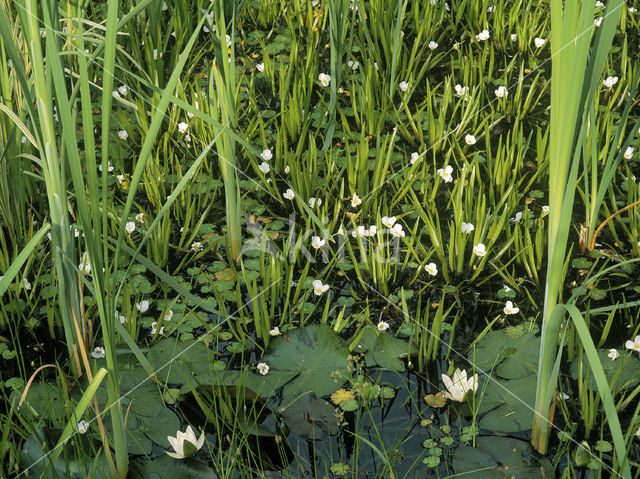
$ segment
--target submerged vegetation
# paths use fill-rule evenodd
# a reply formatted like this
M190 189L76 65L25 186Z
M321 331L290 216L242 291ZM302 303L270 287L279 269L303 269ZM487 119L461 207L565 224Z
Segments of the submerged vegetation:
M623 2L504 0L211 0L109 0L98 2L0 0L0 355L0 468L2 477L383 477L638 477L640 458L640 357L640 185L639 54L640 12Z

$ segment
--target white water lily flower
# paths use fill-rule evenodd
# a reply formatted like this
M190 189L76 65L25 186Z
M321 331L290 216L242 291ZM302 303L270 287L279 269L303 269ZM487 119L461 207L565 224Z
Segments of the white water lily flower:
M453 170L453 169L450 165L446 165L443 169L438 169L437 172L446 183L452 182L453 180L452 174Z
M481 257L485 256L486 254L486 248L484 244L482 243L477 243L473 248L473 252L476 256Z
M516 314L519 312L519 308L516 307L511 301L507 301L503 310L504 314L511 315Z
M270 161L271 160L273 156L271 150L269 149L265 149L260 153L260 157L264 160L266 161Z
M256 65L256 67L257 71L262 72L264 72L264 63L260 63Z
M476 143L476 139L473 135L469 134L468 133L465 137L465 143L468 145L473 145Z
M472 223L468 223L462 222L461 227L461 231L466 234L468 234L474 231L475 229L474 225Z
M609 76L604 80L603 84L606 88L611 89L618 81L618 77L616 76Z
M420 156L417 152L412 152L410 158L410 164L412 165L416 163L419 160Z
M399 87L401 91L405 92L408 90L409 86L409 85L406 81L402 81L399 83Z
M316 206L320 207L322 203L323 202L321 198L310 197L309 201L308 202L309 206L312 208Z
M144 212L138 212L140 213L136 214L135 218L137 222L142 223L144 222Z
M425 269L428 274L432 276L436 276L438 272L437 265L433 262L426 265L425 264Z
M377 325L377 329L380 331L385 331L389 328L389 324L388 323L384 321L380 321Z
M500 85L495 91L494 89L494 94L499 98L506 98L508 95L508 91L506 87L502 85Z
M204 431L198 439L190 426L187 426L186 432L177 431L176 437L167 436L167 439L175 452L166 451L166 454L176 459L183 459L194 454L203 447L205 439L205 435Z
M397 223L389 230L394 237L405 237L405 233L401 224Z
M194 241L190 246L190 250L196 252L201 250L202 248L202 243L198 241Z
M269 331L270 336L277 336L281 334L281 331L280 331L278 326L275 327Z
M103 347L97 346L99 347L95 347L91 353L91 356L96 359L100 359L105 357L105 351L104 347Z
M164 322L171 321L171 320L174 314L174 312L170 309L168 309L164 314Z
M458 97L461 97L467 94L468 92L468 87L464 86L459 85L461 84L456 84L454 88Z
M136 226L135 222L131 221L125 224L125 231L130 234L134 232L136 227Z
M270 165L266 162L262 162L258 167L260 171L264 174L268 174L270 170Z
M314 293L319 296L321 295L329 289L329 285L323 284L321 280L314 280L312 283Z
M289 200L293 200L295 198L295 194L293 190L291 189L287 189L283 195L284 198Z
M313 236L312 239L311 244L313 248L317 250L321 248L325 245L326 241L318 236Z
M362 202L356 192L354 192L351 201L351 206L354 208L358 207Z
M534 39L534 43L537 48L541 48L546 43L546 39L537 37L535 38Z
M441 375L442 379L447 391L443 391L443 394L446 398L454 401L463 402L466 396L469 391L474 392L477 390L478 384L478 375L476 374L467 379L467 375L466 370L460 370L457 367L452 378L445 374Z
M267 363L261 362L256 366L261 375L267 375L269 371L270 368Z
M396 221L396 217L395 216L389 217L385 216L381 218L381 221L384 226L388 228L393 228L394 225Z
M480 33L476 35L476 39L479 41L485 41L489 39L490 37L489 31L486 29L485 29L480 32Z
M637 335L633 341L629 340L626 341L625 346L628 350L629 349L637 351L640 351L640 335Z
M118 133L118 135L121 140L125 140L128 138L128 134L126 130L119 130Z
M609 350L608 357L611 358L612 361L618 358L619 356L619 355L618 351L614 348L610 349Z
M178 125L178 131L182 134L186 133L188 129L188 124L185 122L180 122Z
M634 149L633 147L629 147L625 150L624 157L626 159L631 159L633 155L634 151Z
M432 50L434 50L438 48L438 43L437 43L434 41L430 41L428 44L428 48Z
M89 423L85 420L82 420L77 423L76 431L80 434L84 434L88 431L89 427Z
M150 306L150 302L147 300L142 300L141 302L137 303L136 302L136 307L138 310L139 311L143 313L147 311L148 310Z
M82 256L80 264L78 266L78 270L79 268L80 272L86 275L91 274L91 264L89 258L88 252L85 251Z
M331 79L330 75L324 73L320 73L318 77L318 79L323 87L327 87L330 83Z

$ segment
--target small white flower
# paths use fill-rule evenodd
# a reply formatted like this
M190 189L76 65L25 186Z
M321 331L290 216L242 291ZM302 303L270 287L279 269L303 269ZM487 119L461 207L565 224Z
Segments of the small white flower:
M88 431L89 427L89 423L87 421L83 420L82 420L78 422L77 425L76 429L79 434L84 434Z
M105 357L105 350L103 347L97 346L99 347L95 347L91 353L91 356L96 359L100 359Z
M31 284L25 276L23 279L23 288L27 291L31 290L32 289L32 285Z
M428 48L432 50L434 50L438 48L438 43L437 43L434 41L430 41L428 44Z
M136 226L135 222L131 221L129 222L127 222L125 226L125 231L130 234L134 232L136 227Z
M516 42L517 40L517 34L512 34L511 33L510 38L512 42Z
M289 174L290 170L290 167L287 165L286 165L284 170L285 174Z
M269 371L270 368L269 367L266 363L262 362L260 362L259 364L258 362L257 368L261 375L267 375Z
M410 164L412 165L416 163L419 160L420 156L417 152L413 152L411 155Z
M151 336L155 336L156 335L156 331L159 335L162 335L164 331L164 327L161 327L159 331L158 332L157 326L158 328L158 323L159 322L155 321L151 324L151 329L150 334Z
M389 230L394 237L405 237L405 233L401 224L397 223Z
M594 26L599 27L600 27L603 20L603 17L599 17L595 19L594 20Z
M606 88L611 89L618 81L618 77L616 76L609 76L604 80L603 84Z
M85 251L82 256L80 264L78 265L78 269L79 269L81 273L86 275L91 274L91 264L89 258L88 252Z
M349 60L347 64L353 71L356 71L359 67L359 62L357 61L353 61Z
M503 310L504 314L511 315L516 314L519 312L519 308L516 307L511 301L507 301Z
M150 302L147 300L142 300L141 302L137 303L136 302L136 307L138 310L139 311L143 313L147 311L148 310L150 306Z
M636 13L637 11L637 9L633 7L628 7L628 12L631 13Z
M295 194L293 190L289 188L283 194L283 196L285 199L292 200L295 198Z
M473 135L469 134L468 133L465 137L465 143L468 145L473 145L476 143L476 139Z
M564 392L560 392L560 394L559 394L562 399L567 400L571 397L566 393Z
M595 2L595 6L596 8L600 8L604 7L603 1L602 3L600 0L598 0Z
M323 284L321 280L314 280L312 283L314 293L319 296L321 295L329 289L329 285L325 284Z
M618 358L619 356L619 355L618 351L614 348L610 349L609 350L608 357L611 358L612 361Z
M351 200L351 204L352 208L355 208L359 206L362 202L356 192L354 192Z
M266 162L262 162L258 167L260 171L264 174L268 174L270 170L270 165Z
M393 228L394 225L396 221L396 217L394 216L389 217L385 216L381 218L381 221L384 226L388 228Z
M634 149L633 147L629 147L625 150L624 157L626 159L631 159L633 155Z
M537 37L535 38L534 39L534 43L537 48L541 48L546 43L546 39Z
M487 12L490 13L492 13L495 9L497 7L493 6L488 6L487 8Z
M389 328L389 324L388 323L384 321L380 321L377 325L377 329L380 331L385 331Z
M118 133L118 135L121 140L125 140L128 138L128 134L126 130L119 130Z
M511 289L508 285L504 284L506 285L503 285L503 290L508 293L508 292L512 291L512 287Z
M453 169L450 165L446 165L443 169L438 169L437 172L446 183L452 182L453 181L453 177L452 175Z
M118 91L121 96L126 96L128 93L128 88L125 84L122 85L118 87Z
M166 2L167 1L163 1L161 8L162 11L164 11L168 10L168 6Z
M476 256L481 257L485 256L486 254L486 248L484 244L482 243L477 243L473 248L473 252Z
M178 131L182 134L186 133L188 129L188 124L185 122L180 122L178 125Z
M425 264L425 269L428 274L432 276L436 276L438 272L437 265L433 262L426 265Z
M264 63L260 63L256 65L256 67L257 71L262 72L264 72Z
M162 53L159 54L157 49L154 49L153 52L153 56L154 60L157 60L159 56L162 57Z
M464 401L466 396L469 391L474 392L477 390L478 384L478 375L476 374L468 380L466 371L456 368L453 377L453 379L445 374L441 375L444 384L448 391L443 391L444 396L448 399L453 401L462 402Z
M489 31L485 29L483 31L476 35L476 39L479 41L485 41L489 39L490 37Z
M502 85L500 85L494 92L497 98L506 98L508 95L508 91L506 87Z
M408 90L409 86L409 85L406 81L402 81L399 83L399 87L401 91L405 92Z
M543 217L549 214L550 209L548 205L543 205L542 208L542 215Z
M377 233L377 226L375 225L370 225L369 228L368 232L368 236L375 236Z
M261 158L265 161L269 161L271 160L273 156L271 150L269 149L264 149L260 154Z
M322 203L322 199L320 198L310 197L308 203L310 208L314 208L317 204L318 207L320 207Z
M510 222L515 223L519 223L522 219L523 213L521 212L517 212L513 218L510 218Z
M318 236L314 236L313 235L311 244L313 248L317 250L321 248L325 245L326 241Z
M194 241L190 246L190 250L196 252L201 250L202 248L202 243L198 241Z
M177 431L176 437L167 436L167 439L175 452L170 452L166 451L166 454L176 459L183 459L192 455L200 449L201 449L204 444L205 438L205 434L203 431L200 438L196 438L195 434L190 425L187 428L185 432Z
M629 340L626 341L625 346L628 350L629 349L637 351L640 351L640 335L637 335L633 341Z
M173 317L174 313L171 309L168 309L164 314L164 318L163 318L165 322L170 321L171 321L172 317Z
M323 87L327 87L330 83L331 79L330 75L324 73L320 73L318 77L318 79Z
M270 336L277 336L281 334L281 331L280 331L278 326L275 326L274 328L269 331Z
M462 86L460 84L456 84L454 88L458 97L461 97L467 94L468 92L468 87Z
M468 234L472 232L475 228L473 224L472 223L468 223L462 222L461 227L461 231L466 234Z
M137 222L142 223L144 222L144 216L145 216L144 212L138 212L140 213L136 214L135 218Z

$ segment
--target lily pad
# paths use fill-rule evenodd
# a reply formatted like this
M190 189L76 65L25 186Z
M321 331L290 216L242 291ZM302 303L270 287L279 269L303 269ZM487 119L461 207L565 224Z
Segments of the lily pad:
M470 479L509 479L514 477L520 479L539 479L543 477L551 477L551 463L545 458L537 454L527 442L510 438L494 436L479 437L476 441L477 447L461 446L456 450L453 461L455 473Z
M321 440L324 436L324 432L331 434L337 433L339 425L339 421L336 416L336 411L334 407L326 401L315 397L312 393L308 393L282 407L280 411L282 418L292 432L298 435L312 439Z
M160 381L176 384L183 384L195 375L204 375L209 373L209 367L210 353L206 346L200 341L179 341L175 339L164 339L157 342L150 348L149 355L149 360L155 368L162 368L157 374Z
M598 356L603 368L608 382L611 383L614 377L618 374L615 384L613 389L618 391L635 386L640 382L640 378L637 373L640 369L640 360L633 355L629 354L622 354L615 361L608 357L609 350L603 349L598 350ZM587 381L587 386L589 390L596 391L597 387L590 370L586 357L583 357L583 367L582 372L583 378L588 376ZM571 375L574 380L577 380L578 374L579 360L575 359L572 363L570 369Z
M185 477L192 479L216 479L217 477L213 470L205 465L194 460L187 460L181 461L173 459L166 455L162 455L152 461L146 460L139 462L132 472L133 477L140 479L171 479Z
M478 414L484 414L479 421L480 429L507 434L526 431L532 428L533 415L532 408L535 402L535 396L537 376L530 375L523 378L508 380L489 381L481 398ZM482 390L484 386L481 384L478 390Z
M329 395L344 383L348 376L348 359L349 351L343 340L337 336L329 326L323 325L313 325L302 328L295 329L275 338L270 345L270 352L261 359L270 366L269 375L276 372L294 373L295 377L283 388L283 397L293 397L311 391L318 397Z
M272 368L266 376L256 374L243 370L212 371L208 374L204 376L197 376L193 383L186 384L182 387L181 392L188 393L194 385L202 386L223 387L231 394L235 394L240 387L244 388L244 399L253 399L258 398L267 399L273 396L278 388L282 387L298 374L293 371L275 371Z
M513 330L495 330L490 332L479 341L474 350L470 351L468 358L481 369L490 372L495 365L494 373L505 379L515 379L524 377L532 374L537 370L540 338L530 333L525 333L520 336L513 334Z
M376 343L369 350L365 357L367 366L377 365L383 368L390 369L394 371L402 372L406 369L402 358L407 357L409 347L407 341L398 338L386 333L383 333L378 336Z

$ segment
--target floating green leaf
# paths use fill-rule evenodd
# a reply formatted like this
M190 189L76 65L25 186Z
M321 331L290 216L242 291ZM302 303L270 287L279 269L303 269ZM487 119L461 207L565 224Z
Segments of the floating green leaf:
M493 371L499 376L506 379L515 379L527 376L535 372L537 367L539 351L539 338L530 333L515 334L513 329L507 330L495 330L490 332L479 341L474 350L470 351L468 358L481 369L485 371Z

